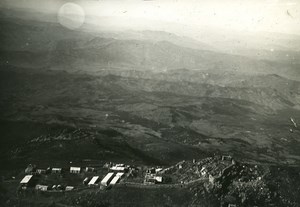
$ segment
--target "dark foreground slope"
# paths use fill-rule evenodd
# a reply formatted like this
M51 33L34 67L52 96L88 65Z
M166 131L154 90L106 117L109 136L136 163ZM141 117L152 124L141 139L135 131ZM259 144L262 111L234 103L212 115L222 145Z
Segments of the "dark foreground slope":
M222 175L217 181L211 182L206 178L202 179L200 173L196 170L199 164L210 160L205 166L210 167L214 166L219 162L217 157L210 158L201 160L180 162L183 167L178 169L178 165L170 166L172 172L166 173L193 181L186 183L178 183L151 185L146 185L139 183L129 182L130 178L125 178L119 183L111 188L105 190L98 187L92 187L78 188L72 191L64 192L59 192L51 190L44 192L39 192L32 190L18 190L18 180L8 179L4 179L0 184L0 202L1 206L39 206L43 207L50 206L80 206L84 207L105 206L148 206L173 206L226 207L230 204L234 204L245 207L260 206L293 207L299 206L299 167L256 165L252 165L238 162L225 172ZM192 180L192 177L201 179ZM71 176L66 174L63 177Z

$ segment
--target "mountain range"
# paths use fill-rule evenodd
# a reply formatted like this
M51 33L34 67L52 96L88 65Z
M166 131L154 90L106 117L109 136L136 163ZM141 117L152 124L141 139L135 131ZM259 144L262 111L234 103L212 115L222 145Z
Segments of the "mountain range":
M282 48L273 52L245 47L243 52L218 49L220 45L204 42L162 31L100 31L89 30L85 27L81 30L68 30L56 23L5 17L1 19L0 35L2 42L0 50L1 74L1 120L20 121L74 127L112 129L120 134L129 146L134 146L148 157L165 162L175 162L184 157L188 159L196 155L217 152L229 152L254 162L278 162L294 164L299 162L300 156L296 148L299 144L298 136L299 132L290 121L291 117L300 121L300 92L298 52L294 49Z

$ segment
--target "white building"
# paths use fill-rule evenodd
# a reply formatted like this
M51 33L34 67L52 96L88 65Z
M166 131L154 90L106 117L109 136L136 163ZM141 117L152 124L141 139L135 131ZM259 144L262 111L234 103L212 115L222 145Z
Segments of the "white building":
M163 169L164 168L156 168L155 171L157 173L161 172Z
M79 174L81 172L81 168L79 167L70 167L70 173Z
M207 169L204 167L202 167L200 171L200 172L202 176L206 176L207 174Z
M114 173L111 172L109 173L105 176L101 182L101 185L108 186L113 177Z
M158 184L163 183L163 177L161 176L156 176L152 174L149 174L145 176L144 183L147 184Z
M121 173L117 173L115 177L114 177L110 183L110 185L114 185L119 182L122 177L123 177L124 173L120 172Z
M90 181L88 184L88 186L96 185L99 178L99 176L94 176Z
M65 191L72 191L74 188L74 186L66 186Z
M62 172L62 168L52 168L51 172L57 174L55 173L60 174Z
M34 175L26 175L20 182L21 185L23 186L27 186L31 183L33 176Z
M87 177L83 180L83 184L86 185L88 184L90 180L89 177Z
M117 164L113 165L111 168L110 166L110 170L114 171L118 171L123 172L128 170L129 166L124 164Z
M37 184L35 187L36 190L45 191L49 190L48 189L48 186L47 185L43 185Z
M157 183L162 183L163 181L163 177L161 176L156 176L155 179Z
M124 176L124 173L122 172L120 172L115 175L121 178Z
M114 166L110 168L110 170L117 171L124 171L125 169L125 167L122 167Z

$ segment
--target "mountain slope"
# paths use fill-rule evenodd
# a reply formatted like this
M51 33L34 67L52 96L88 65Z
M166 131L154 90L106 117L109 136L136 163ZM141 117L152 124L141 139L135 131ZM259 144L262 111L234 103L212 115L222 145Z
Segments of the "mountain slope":
M296 162L300 158L297 151L299 130L292 125L289 120L292 116L296 121L300 119L300 114L295 105L300 104L291 96L286 96L279 92L273 93L274 89L266 87L223 87L209 84L183 81L163 81L155 79L129 78L113 75L96 76L53 71L43 72L39 70L28 72L11 68L10 70L1 70L1 95L0 99L2 120L18 120L75 127L92 128L112 128L123 135L128 143L153 156L169 161L176 158L177 162L182 157L191 157L197 154L212 152L216 150L229 151L242 157L256 161L281 162L288 160L292 163ZM188 147L185 153L182 146ZM294 134L289 132L292 127Z
M183 68L201 70L235 71L249 73L279 74L279 75L295 79L299 78L299 71L296 63L286 62L279 63L275 61L265 60L258 57L249 57L220 52L203 43L199 43L184 37L180 37L173 35L168 39L169 34L162 32L151 32L147 31L135 32L129 31L127 36L123 31L125 38L120 38L112 33L105 34L85 31L70 31L65 29L54 23L44 23L33 21L3 19L1 22L1 30L0 34L3 41L0 52L2 65L10 65L40 68L41 66L54 69L73 71L95 72L104 69L118 69L153 70L160 71ZM133 35L130 33L138 33Z

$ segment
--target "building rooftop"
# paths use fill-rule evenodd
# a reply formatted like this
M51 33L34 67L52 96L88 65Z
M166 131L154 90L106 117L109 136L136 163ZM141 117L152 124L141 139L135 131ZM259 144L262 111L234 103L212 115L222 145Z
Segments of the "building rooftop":
M37 183L36 188L48 187L48 185L44 185L38 184Z
M52 168L52 170L62 170L62 168Z
M90 181L88 184L89 185L94 185L96 183L99 178L99 176L94 176Z
M20 184L26 184L30 181L33 176L34 175L27 175L21 180Z
M116 184L120 179L120 178L121 177L116 175L112 180L110 183L112 185Z
M81 170L81 167L70 167L70 170L79 171Z
M65 190L68 191L70 191L74 189L74 186L66 186Z
M125 174L123 172L120 172L115 175L121 177Z
M112 173L109 173L105 176L101 182L101 183L105 183L111 179L111 177L115 174L111 172Z
M114 166L110 168L111 170L118 171L125 171L126 167L120 166Z

